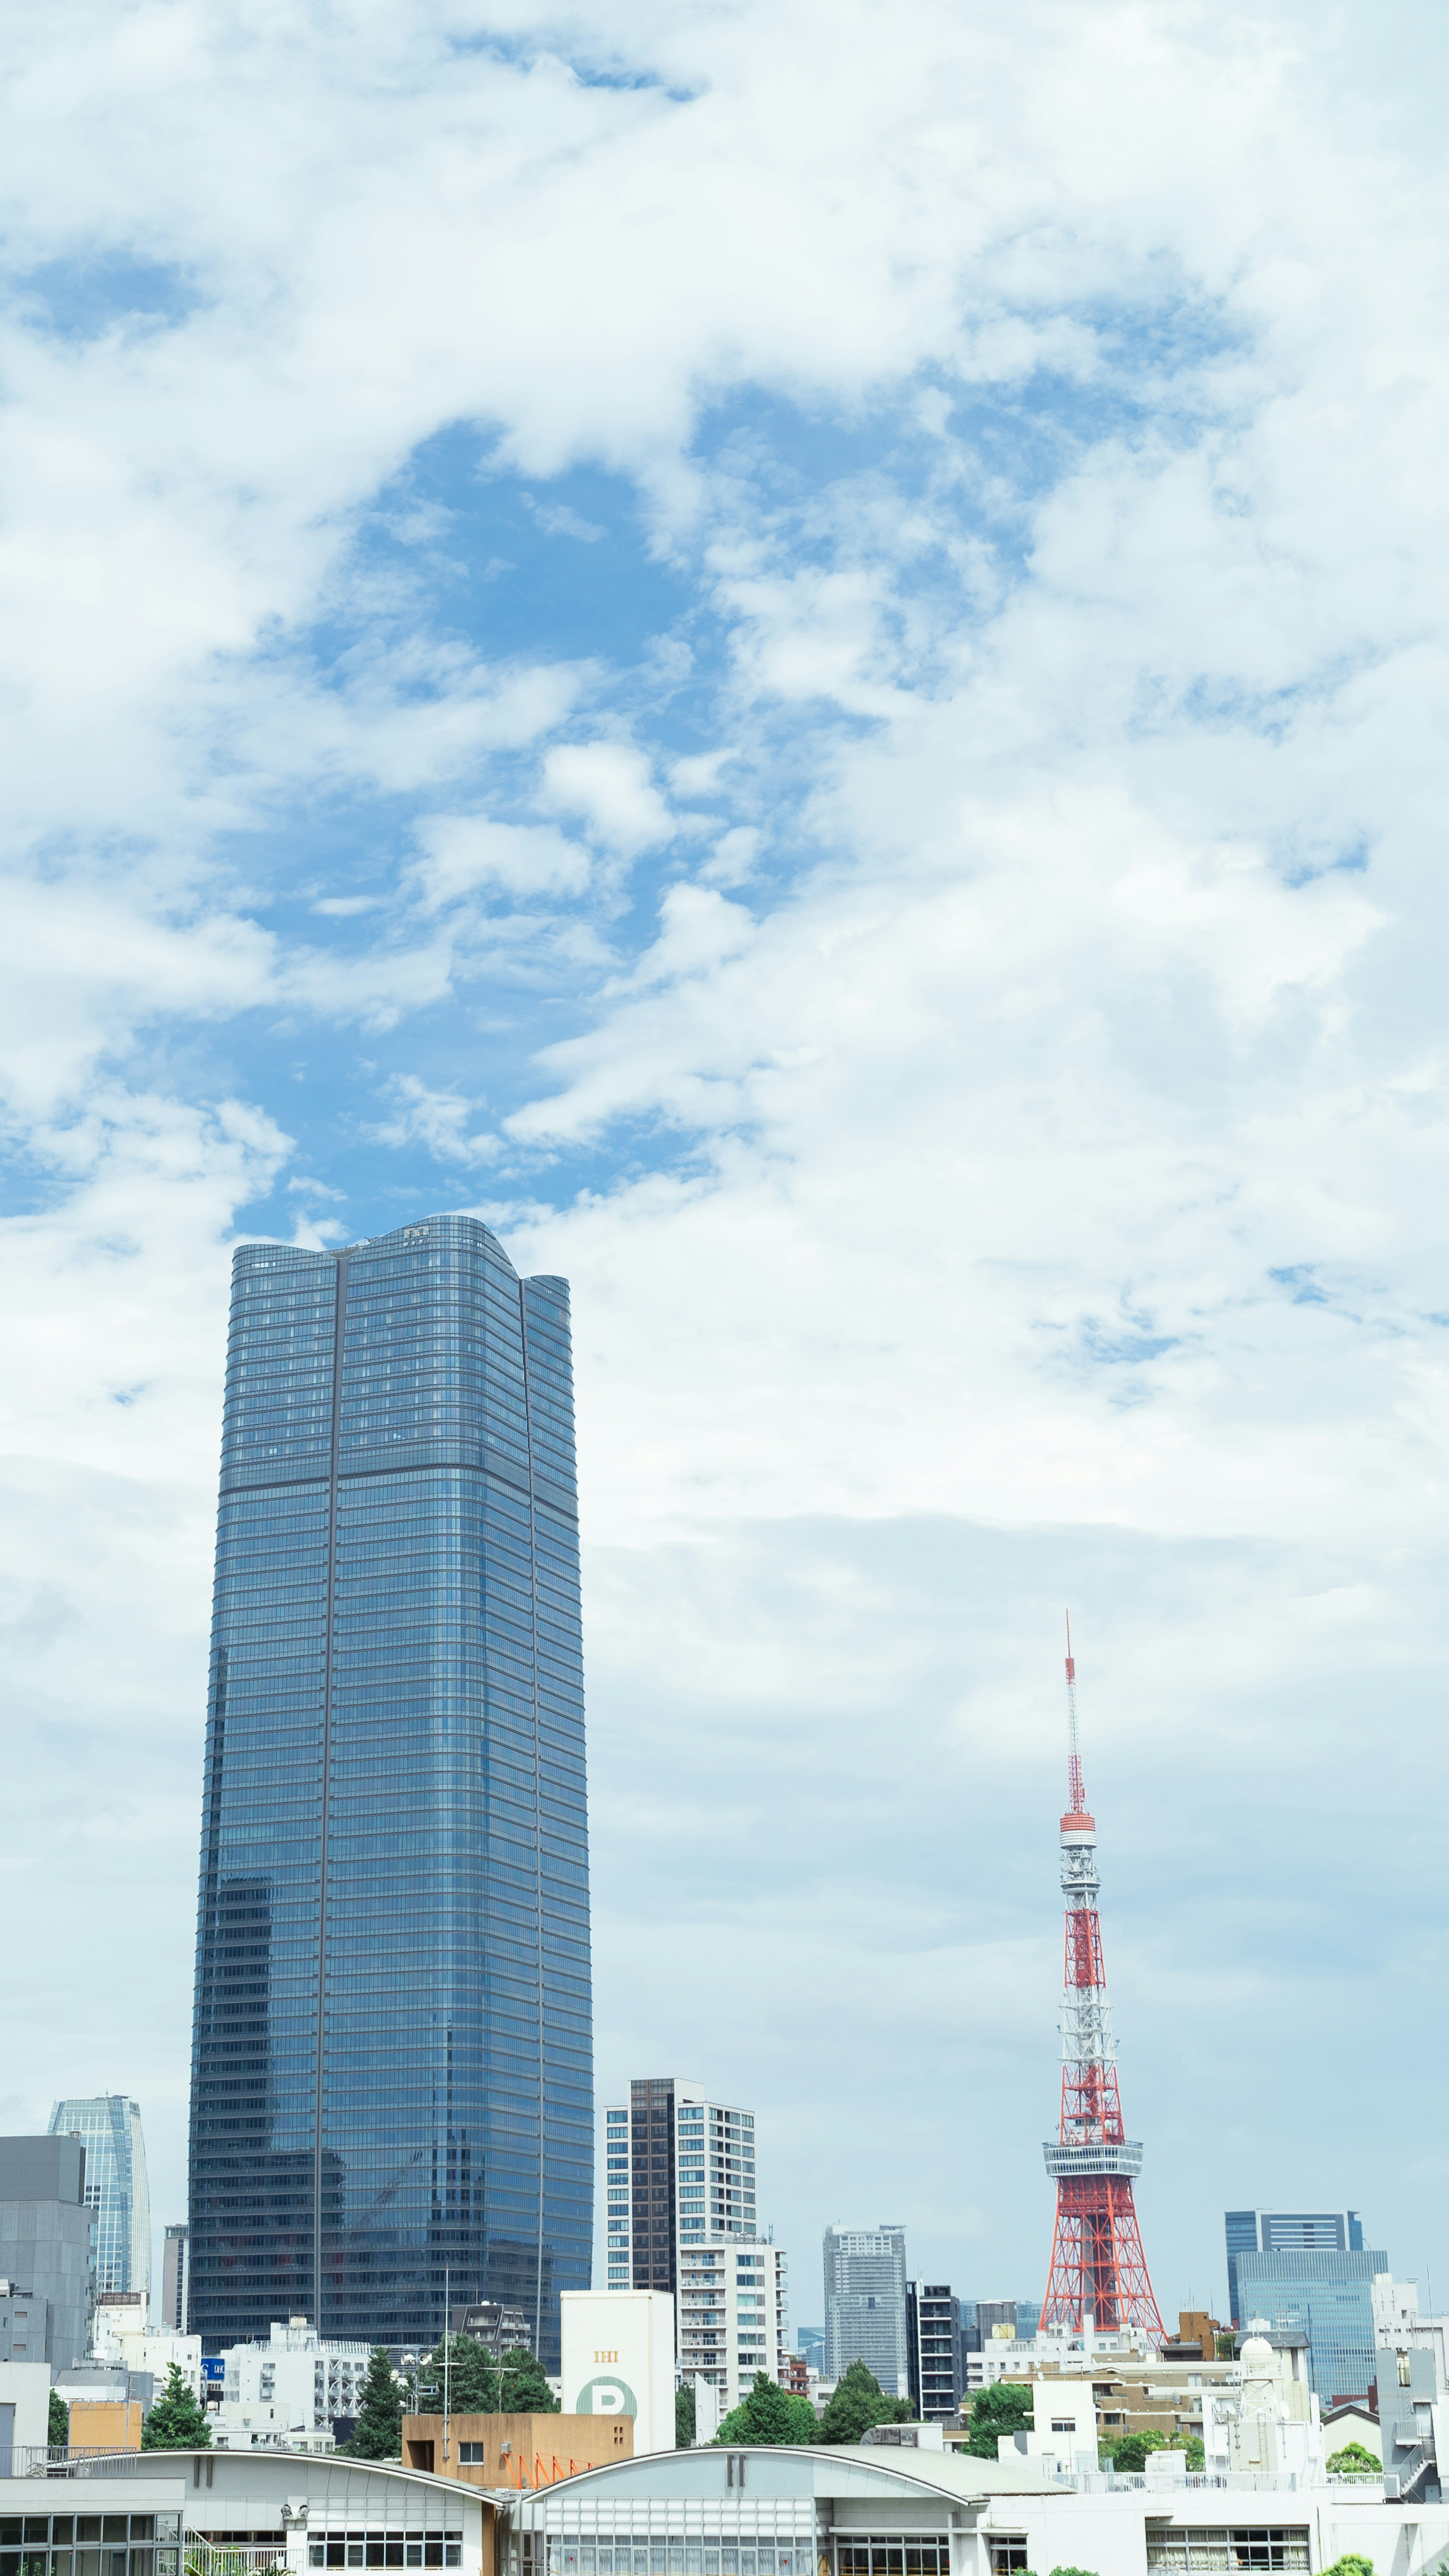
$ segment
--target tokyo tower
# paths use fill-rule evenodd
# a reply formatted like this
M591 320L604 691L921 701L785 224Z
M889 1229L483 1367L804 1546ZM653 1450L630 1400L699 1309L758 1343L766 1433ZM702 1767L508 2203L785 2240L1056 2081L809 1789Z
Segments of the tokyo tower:
M1063 2324L1079 2329L1090 2319L1098 2330L1140 2326L1160 2348L1165 2336L1146 2265L1134 2204L1133 2179L1141 2170L1142 2146L1124 2135L1099 1921L1095 1822L1086 1805L1078 1741L1074 1670L1068 1622L1066 1669L1069 1723L1069 1803L1061 1822L1061 1881L1065 1902L1065 1976L1061 2026L1063 2065L1059 2140L1043 2147L1047 2170L1057 2181L1057 2210L1049 2279L1040 2325Z

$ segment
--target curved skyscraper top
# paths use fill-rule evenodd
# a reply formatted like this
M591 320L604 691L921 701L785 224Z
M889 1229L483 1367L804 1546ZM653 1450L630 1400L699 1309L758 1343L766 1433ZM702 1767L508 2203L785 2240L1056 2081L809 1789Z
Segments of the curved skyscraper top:
M191 2125L191 2324L211 2347L266 2333L272 2320L304 2312L327 2334L395 2345L437 2336L448 2274L454 2299L497 2298L524 2309L546 2367L558 2369L558 2292L589 2285L592 2223L592 2075L585 1766L568 1289L561 1278L519 1279L497 1239L477 1220L441 1215L336 1253L251 1244L235 1255L221 1475L200 1882Z
M53 2104L47 2131L52 2135L80 2135L85 2146L85 2199L94 2216L91 2269L94 2293L135 2292L150 2295L151 2231L147 2169L139 2103L124 2094L105 2094L93 2097L67 2097Z

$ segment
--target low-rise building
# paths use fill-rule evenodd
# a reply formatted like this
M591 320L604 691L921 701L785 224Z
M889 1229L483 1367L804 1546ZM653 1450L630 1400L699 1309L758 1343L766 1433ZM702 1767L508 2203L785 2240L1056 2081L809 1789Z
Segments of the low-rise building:
M159 2393L174 2365L191 2391L200 2399L202 2386L201 2337L149 2322L148 2303L143 2293L105 2295L97 2301L93 2329L93 2353L96 2364L150 2374Z
M372 2350L365 2342L323 2340L304 2317L271 2325L269 2341L235 2344L226 2352L222 2399L212 2416L213 2438L218 2447L235 2450L273 2448L320 2451L332 2449L336 2419L355 2420Z

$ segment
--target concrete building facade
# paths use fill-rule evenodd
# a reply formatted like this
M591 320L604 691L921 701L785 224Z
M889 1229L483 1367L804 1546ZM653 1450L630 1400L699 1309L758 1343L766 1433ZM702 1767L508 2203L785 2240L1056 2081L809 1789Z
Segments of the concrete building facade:
M189 2225L181 2221L166 2226L163 2247L163 2273L160 2321L174 2332L185 2333L189 2328Z
M68 2369L83 2359L88 2348L92 2302L92 2214L86 2199L86 2149L79 2137L0 2137L0 2272L12 2302L12 2330L17 2321L14 2304L45 2306L43 2359L54 2369ZM35 2358L29 2330L41 2320L26 2313L27 2359Z
M305 2318L273 2323L268 2341L234 2344L226 2353L222 2401L213 2418L213 2437L218 2447L233 2449L332 2447L334 2418L355 2419L372 2349L366 2342L323 2340Z

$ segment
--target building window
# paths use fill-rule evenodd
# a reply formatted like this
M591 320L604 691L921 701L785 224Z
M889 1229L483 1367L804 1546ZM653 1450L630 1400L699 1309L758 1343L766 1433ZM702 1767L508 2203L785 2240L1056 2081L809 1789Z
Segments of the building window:
M949 2545L945 2540L874 2536L854 2542L836 2542L836 2576L949 2576Z
M1213 2528L1181 2527L1154 2530L1149 2526L1146 2557L1149 2569L1183 2571L1183 2576L1232 2576L1232 2571L1248 2570L1277 2571L1309 2569L1308 2527Z
M1013 2571L1025 2570L1028 2564L1027 2542L1024 2534L987 2535L992 2576L1013 2576Z

